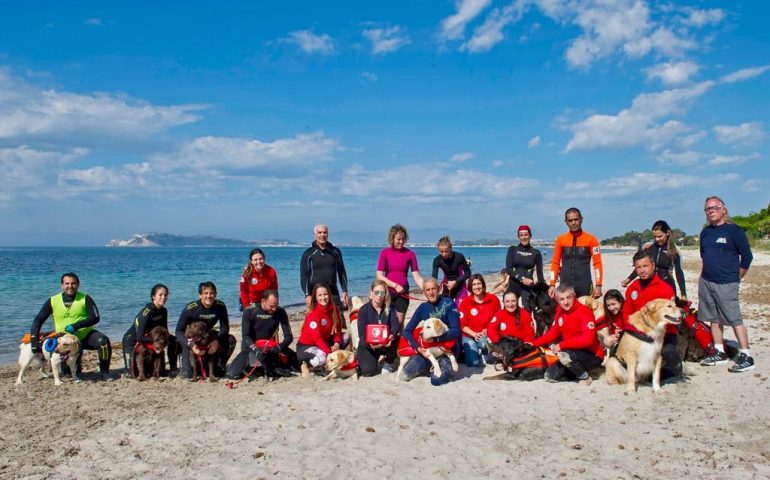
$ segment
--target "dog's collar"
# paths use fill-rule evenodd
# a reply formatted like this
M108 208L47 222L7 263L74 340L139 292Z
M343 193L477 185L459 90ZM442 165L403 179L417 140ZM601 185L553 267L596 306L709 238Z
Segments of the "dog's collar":
M358 368L358 361L354 359L353 361L341 367L340 368L341 371L346 371L356 369Z

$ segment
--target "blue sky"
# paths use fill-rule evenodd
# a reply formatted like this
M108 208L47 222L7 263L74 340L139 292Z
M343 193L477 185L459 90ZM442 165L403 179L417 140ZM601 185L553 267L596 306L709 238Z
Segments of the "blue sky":
M384 232L397 221L414 231L443 230L461 237L512 236L518 223L531 224L536 238L549 238L564 230L563 211L572 205L583 209L586 229L602 237L648 228L658 217L694 234L704 222L701 210L706 195L721 194L733 214L753 212L769 203L770 30L764 24L770 9L765 2L661 2L617 0L460 0L427 2L1 2L0 27L0 215L3 245L93 245L147 231L246 238L308 238L313 224L323 220L336 232Z

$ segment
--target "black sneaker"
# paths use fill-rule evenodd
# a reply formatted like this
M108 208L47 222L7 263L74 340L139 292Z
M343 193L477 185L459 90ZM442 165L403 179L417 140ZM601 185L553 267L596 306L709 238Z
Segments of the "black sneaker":
M745 353L740 353L737 358L734 364L729 367L728 370L729 372L738 373L753 370L755 369L755 366L753 358Z
M726 364L728 362L729 358L726 353L717 350L714 354L707 357L701 360L700 365L705 366L713 366Z

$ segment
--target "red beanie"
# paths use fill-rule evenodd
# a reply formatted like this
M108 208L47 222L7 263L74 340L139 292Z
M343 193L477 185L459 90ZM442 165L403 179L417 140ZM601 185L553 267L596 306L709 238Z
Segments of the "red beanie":
M527 231L530 235L531 237L532 233L530 227L527 225L520 225L517 230L517 234L523 231Z

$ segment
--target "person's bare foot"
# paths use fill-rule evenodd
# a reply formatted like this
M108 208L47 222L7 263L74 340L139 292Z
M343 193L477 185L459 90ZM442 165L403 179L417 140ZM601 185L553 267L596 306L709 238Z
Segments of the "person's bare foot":
M592 381L591 377L590 376L586 378L581 380L578 382L580 385L584 385L587 386L591 385Z
M310 370L306 362L302 362L301 365L301 374L303 378L306 378L310 376Z

